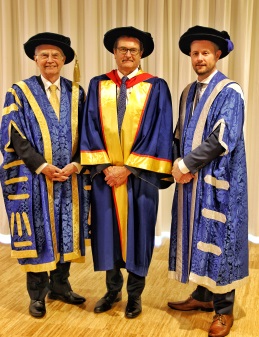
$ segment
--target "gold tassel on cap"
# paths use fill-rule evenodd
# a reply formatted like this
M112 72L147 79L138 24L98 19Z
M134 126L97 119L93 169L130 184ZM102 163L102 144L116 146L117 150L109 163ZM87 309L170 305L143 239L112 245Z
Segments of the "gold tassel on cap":
M73 78L74 82L80 82L80 71L79 64L76 53L75 54L75 60L74 71Z

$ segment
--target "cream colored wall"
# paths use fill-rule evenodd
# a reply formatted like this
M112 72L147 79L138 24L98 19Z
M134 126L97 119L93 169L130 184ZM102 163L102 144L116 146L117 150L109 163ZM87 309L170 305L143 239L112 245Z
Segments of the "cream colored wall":
M258 76L259 72L257 58L259 50L258 40L259 22L259 1L255 0L78 0L0 0L0 74L1 78L0 95L0 106L3 106L5 93L12 83L38 73L37 69L33 62L26 57L23 50L23 43L34 34L45 31L49 31L61 33L71 37L72 45L78 55L81 72L81 85L87 90L88 84L91 77L108 71L116 67L112 54L106 51L103 45L103 36L106 31L117 26L131 25L150 32L154 38L155 44L155 52L142 62L142 68L146 71L163 78L167 81L172 94L174 113L174 126L176 122L179 98L182 90L186 84L195 79L195 75L193 71L188 57L180 53L178 46L179 36L191 26L198 25L210 26L220 30L227 30L235 44L235 49L229 56L218 62L218 68L231 78L235 80L242 86L247 104L245 131L247 154L249 190L249 233L259 241L259 219L258 215L259 195L257 172L259 165L259 157L258 152L259 134L257 130L259 115L257 111L259 104ZM171 214L171 206L174 187L160 192L161 198L159 208L157 232L170 230ZM0 234L8 231L2 202L0 198ZM72 79L73 69L73 64L64 67L62 75Z

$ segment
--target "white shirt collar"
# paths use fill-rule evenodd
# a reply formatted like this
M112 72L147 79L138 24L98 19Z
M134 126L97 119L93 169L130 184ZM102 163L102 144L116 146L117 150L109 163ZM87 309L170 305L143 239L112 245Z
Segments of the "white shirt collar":
M130 79L134 77L138 73L139 69L137 67L134 71L127 75L128 78ZM124 76L118 69L117 71L118 75L120 78L120 79Z
M208 85L213 76L218 72L217 68L212 74L202 81L199 82L199 81L196 82L202 83Z
M41 75L41 78L44 85L45 90L47 91L49 89L50 85L55 84L59 90L61 90L60 83L60 77L53 83L52 83L46 79Z

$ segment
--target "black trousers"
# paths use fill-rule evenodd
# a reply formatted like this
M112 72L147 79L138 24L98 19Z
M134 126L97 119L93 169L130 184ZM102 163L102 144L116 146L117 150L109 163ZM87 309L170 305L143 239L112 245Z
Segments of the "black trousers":
M106 271L106 282L107 290L110 291L114 291L118 292L121 291L123 284L123 276L120 270L122 266L118 264L114 266L114 269ZM128 272L127 288L128 296L134 298L136 298L140 297L144 289L145 285L145 277L142 277L135 274L131 272Z
M235 290L222 294L213 293L206 288L202 286L198 286L194 292L192 293L192 297L197 300L205 302L213 301L215 313L218 314L232 314L233 312L234 303L235 295Z
M27 290L31 299L34 300L44 300L45 297L49 290L59 294L63 294L69 291L71 291L71 287L68 278L69 276L70 262L62 263L58 262L56 270L50 271L50 275L46 272L27 272Z

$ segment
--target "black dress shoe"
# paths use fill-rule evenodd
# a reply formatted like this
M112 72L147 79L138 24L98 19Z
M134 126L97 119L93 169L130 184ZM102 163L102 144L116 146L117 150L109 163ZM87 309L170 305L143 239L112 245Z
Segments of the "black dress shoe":
M120 301L121 299L121 292L114 292L108 291L96 304L94 311L96 313L102 313L111 309L112 305L116 302Z
M125 316L128 318L134 318L138 316L142 312L141 297L136 298L130 297L129 296L128 302L126 307Z
M48 298L51 299L56 300L60 300L66 303L77 305L84 303L86 300L85 298L77 294L72 291L66 292L68 293L59 294L52 291L51 290L48 294Z
M29 310L29 314L30 312L31 316L39 318L44 316L46 312L45 301L37 300L31 300L30 303Z

